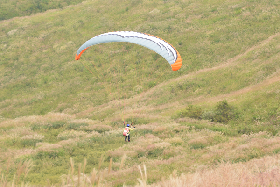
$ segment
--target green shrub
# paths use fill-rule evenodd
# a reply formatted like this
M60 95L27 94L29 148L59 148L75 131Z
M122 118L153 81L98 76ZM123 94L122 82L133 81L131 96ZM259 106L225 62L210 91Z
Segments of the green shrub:
M208 111L204 111L201 117L202 119L207 120L213 122L216 114L215 113L214 111L210 110Z
M189 106L185 108L185 109L181 111L179 115L181 116L179 117L188 117L196 119L201 119L203 112L202 108L198 106L190 105Z
M223 123L227 123L232 119L233 119L235 115L234 108L227 103L227 101L221 101L220 103L219 101L215 108L215 113L213 121Z

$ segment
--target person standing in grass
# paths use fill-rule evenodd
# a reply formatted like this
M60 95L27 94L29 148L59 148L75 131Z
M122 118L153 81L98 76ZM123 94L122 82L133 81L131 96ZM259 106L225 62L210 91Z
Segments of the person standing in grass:
M132 129L131 127L133 123L132 122L130 126L130 124L125 125L125 121L124 124L125 128L123 132L123 136L125 136L125 143L128 139L128 142L130 142L130 131L133 130L134 127L135 129L134 125L133 127Z

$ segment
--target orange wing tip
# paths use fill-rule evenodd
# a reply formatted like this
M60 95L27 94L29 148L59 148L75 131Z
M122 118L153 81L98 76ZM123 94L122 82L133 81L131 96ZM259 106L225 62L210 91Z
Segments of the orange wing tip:
M79 60L81 56L76 54L75 60Z
M178 52L177 50L177 58L174 64L171 65L173 71L176 71L180 69L182 65L182 59L179 53Z
M79 55L76 54L76 55L75 59L78 60L79 60L84 51L88 49L90 47L88 47L86 48L79 53Z
M182 65L182 60L176 60L176 62L175 63L171 65L173 71L176 71L180 69Z

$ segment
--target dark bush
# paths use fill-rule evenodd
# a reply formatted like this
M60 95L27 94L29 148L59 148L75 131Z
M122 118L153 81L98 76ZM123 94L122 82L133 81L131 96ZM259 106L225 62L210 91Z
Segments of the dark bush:
M220 101L222 102L218 102L217 106L215 108L215 112L214 121L217 122L223 123L227 123L232 119L234 118L235 114L234 108L227 103L227 101Z

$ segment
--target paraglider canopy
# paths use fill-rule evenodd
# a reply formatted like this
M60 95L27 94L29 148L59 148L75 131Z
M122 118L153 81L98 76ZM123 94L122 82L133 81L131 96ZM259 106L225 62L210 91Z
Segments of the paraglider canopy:
M182 60L180 55L178 51L170 44L164 40L158 37L143 33L130 31L119 31L115 32L110 32L99 35L92 38L84 43L77 51L76 58L74 59L79 60L84 51L93 45L102 43L119 42L126 42L138 44L142 46L146 47L154 51L166 59L171 66L173 71L176 71L180 69L182 65Z

